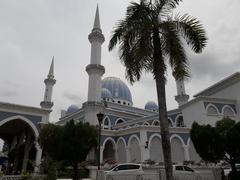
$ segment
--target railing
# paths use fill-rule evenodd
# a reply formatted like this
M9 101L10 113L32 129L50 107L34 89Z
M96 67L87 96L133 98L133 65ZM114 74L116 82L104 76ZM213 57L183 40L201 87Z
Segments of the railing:
M22 178L22 176L20 175L8 175L0 177L0 180L21 180ZM33 176L29 177L29 180L31 179L38 180L43 180L45 176L43 175L35 175L37 176Z

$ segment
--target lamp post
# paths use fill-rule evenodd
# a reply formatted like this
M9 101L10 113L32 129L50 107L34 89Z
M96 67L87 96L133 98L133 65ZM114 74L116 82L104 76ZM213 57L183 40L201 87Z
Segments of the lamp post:
M104 114L100 112L97 114L98 121L99 123L99 127L98 132L99 130L98 137L98 170L100 170L100 157L101 153L100 150L101 136L101 125L103 120Z

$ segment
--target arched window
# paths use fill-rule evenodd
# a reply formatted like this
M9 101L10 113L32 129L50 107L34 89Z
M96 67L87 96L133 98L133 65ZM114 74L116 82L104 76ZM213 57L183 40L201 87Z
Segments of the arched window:
M115 124L119 124L124 122L124 120L122 119L118 119Z
M218 113L218 111L216 107L212 105L210 105L209 107L208 105L207 112L209 115L217 115Z
M157 120L155 120L152 125L155 126L159 126L160 124L161 123Z
M110 129L111 125L110 121L108 117L106 117L103 122L103 129Z
M177 119L176 123L176 127L184 127L184 123L183 116L179 116Z
M168 119L168 123L169 127L173 127L173 125L171 119Z
M149 123L148 122L144 122L143 126L144 125L145 126L149 126Z
M226 106L223 110L223 115L226 116L234 116L235 114L232 108L228 106Z

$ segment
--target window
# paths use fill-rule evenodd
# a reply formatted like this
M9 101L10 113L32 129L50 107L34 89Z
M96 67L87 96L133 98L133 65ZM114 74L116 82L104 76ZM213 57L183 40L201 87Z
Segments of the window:
M122 119L118 119L115 124L123 123L124 121Z
M160 124L160 122L158 121L154 121L153 124L155 126L159 126Z
M147 126L149 126L149 124L150 123L146 122L142 125Z
M175 166L176 170L180 170L183 171L183 167L181 166L176 166L176 168Z
M218 113L218 112L216 107L212 105L210 105L207 109L207 113L211 115L217 115Z
M182 116L179 116L176 122L176 126L179 127L184 127L184 123L183 118Z
M103 129L110 129L110 124L111 126L109 118L107 116L104 120L103 125Z
M185 171L194 172L194 170L186 166L184 166Z
M168 123L169 127L173 127L172 121L169 119L168 118Z
M235 113L234 112L232 109L233 108L227 107L226 106L223 110L223 115L226 116L234 116Z

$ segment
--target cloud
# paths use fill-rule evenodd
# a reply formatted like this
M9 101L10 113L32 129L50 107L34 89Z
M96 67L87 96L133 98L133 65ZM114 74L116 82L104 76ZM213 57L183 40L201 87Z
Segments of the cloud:
M64 92L63 94L63 98L64 97L72 102L79 104L79 102L80 102L84 99L82 97L75 93L69 92Z

